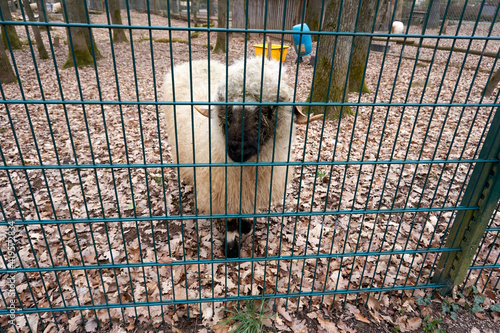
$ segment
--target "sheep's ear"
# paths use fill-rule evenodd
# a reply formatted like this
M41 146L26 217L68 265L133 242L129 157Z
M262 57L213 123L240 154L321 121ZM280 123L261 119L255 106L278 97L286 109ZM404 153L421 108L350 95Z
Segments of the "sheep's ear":
M309 120L308 117L304 114L302 113L301 108L300 106L294 106L293 109L295 117L295 122L298 124L306 124L313 121L323 119L323 115L317 115L309 117Z
M207 106L199 106L193 105L194 107L199 113L208 118L210 118L209 109L209 107Z

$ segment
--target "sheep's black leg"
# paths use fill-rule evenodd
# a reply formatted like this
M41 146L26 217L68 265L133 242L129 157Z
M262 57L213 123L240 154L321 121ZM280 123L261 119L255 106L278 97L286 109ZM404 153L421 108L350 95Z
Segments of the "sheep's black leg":
M238 219L228 219L227 222L226 238L224 246L224 250L227 258L234 258L239 257L239 250L238 235L239 231L238 224Z
M239 249L240 251L239 242L239 236L240 228L239 224L241 224L241 233L245 234L249 233L252 229L252 220L244 219L230 219L227 221L227 225L226 240L224 246L224 250L226 254L226 257L230 258L234 258L239 257Z

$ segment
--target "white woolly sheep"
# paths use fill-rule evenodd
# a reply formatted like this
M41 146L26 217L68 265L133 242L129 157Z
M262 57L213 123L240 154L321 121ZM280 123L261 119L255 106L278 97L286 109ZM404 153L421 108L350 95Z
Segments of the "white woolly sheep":
M282 105L244 105L216 105L211 107L210 117L208 106L195 106L196 112L188 105L165 105L164 109L167 123L167 131L172 150L172 158L175 163L197 163L256 162L258 157L258 162L286 162L295 138L295 127L292 123L292 115L296 123L303 124L307 123L307 117L295 107ZM214 61L210 61L210 92L212 96L209 100L208 60L199 60L174 67L175 90L173 89L171 72L166 74L162 88L164 101L183 101L203 103L208 101L257 103L261 102L291 102L293 98L293 90L283 79L286 70L281 70L280 81L280 62L265 60L264 75L262 79L262 58L254 57L246 60L241 60L228 67L228 72L226 77L226 65ZM256 166L248 166L222 167L180 167L180 177L195 187L197 209L204 214L227 214L252 213L256 210L268 209L270 205L282 202L286 190L287 166L259 166L256 181ZM229 219L227 225L225 248L227 257L237 257L239 253L238 237L240 228L242 233L249 233L252 228L252 221L246 220ZM321 119L322 115L310 117L309 121ZM195 153L193 161L193 129ZM243 82L245 82L245 96L243 96Z
M403 22L399 21L394 21L392 25L391 33L396 34L402 34L404 31L404 26Z
M62 6L60 2L55 3L52 7L52 11L53 13L57 13L62 12Z

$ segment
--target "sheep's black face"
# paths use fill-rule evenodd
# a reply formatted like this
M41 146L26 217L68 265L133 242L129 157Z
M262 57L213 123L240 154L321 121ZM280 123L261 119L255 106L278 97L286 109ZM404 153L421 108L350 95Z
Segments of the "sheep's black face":
M230 159L235 162L244 162L248 160L258 152L273 136L274 132L276 112L277 108L270 106L246 106L243 110L243 106L229 106L220 108L218 114L221 125L221 129L226 138L227 144L227 153Z

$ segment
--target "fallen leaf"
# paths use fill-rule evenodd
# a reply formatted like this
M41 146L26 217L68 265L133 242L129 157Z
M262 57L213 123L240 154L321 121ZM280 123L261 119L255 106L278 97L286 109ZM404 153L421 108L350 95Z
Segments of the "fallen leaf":
M95 318L91 317L85 324L85 328L86 332L92 332L96 330L97 328L97 323L95 319Z
M330 333L337 333L339 332L336 324L328 320L323 319L321 316L318 316L317 319L321 327L325 330Z
M369 296L368 299L367 305L370 310L373 310L378 311L380 308L380 302L376 299L373 297Z
M355 313L354 316L356 320L369 324L371 324L371 321L366 318L359 313Z
M409 318L407 321L407 328L410 330L416 330L420 327L422 323L422 319L418 317L412 317L414 318Z
M279 305L278 304L277 310L278 312L286 321L291 322L292 322L292 318L284 308Z

